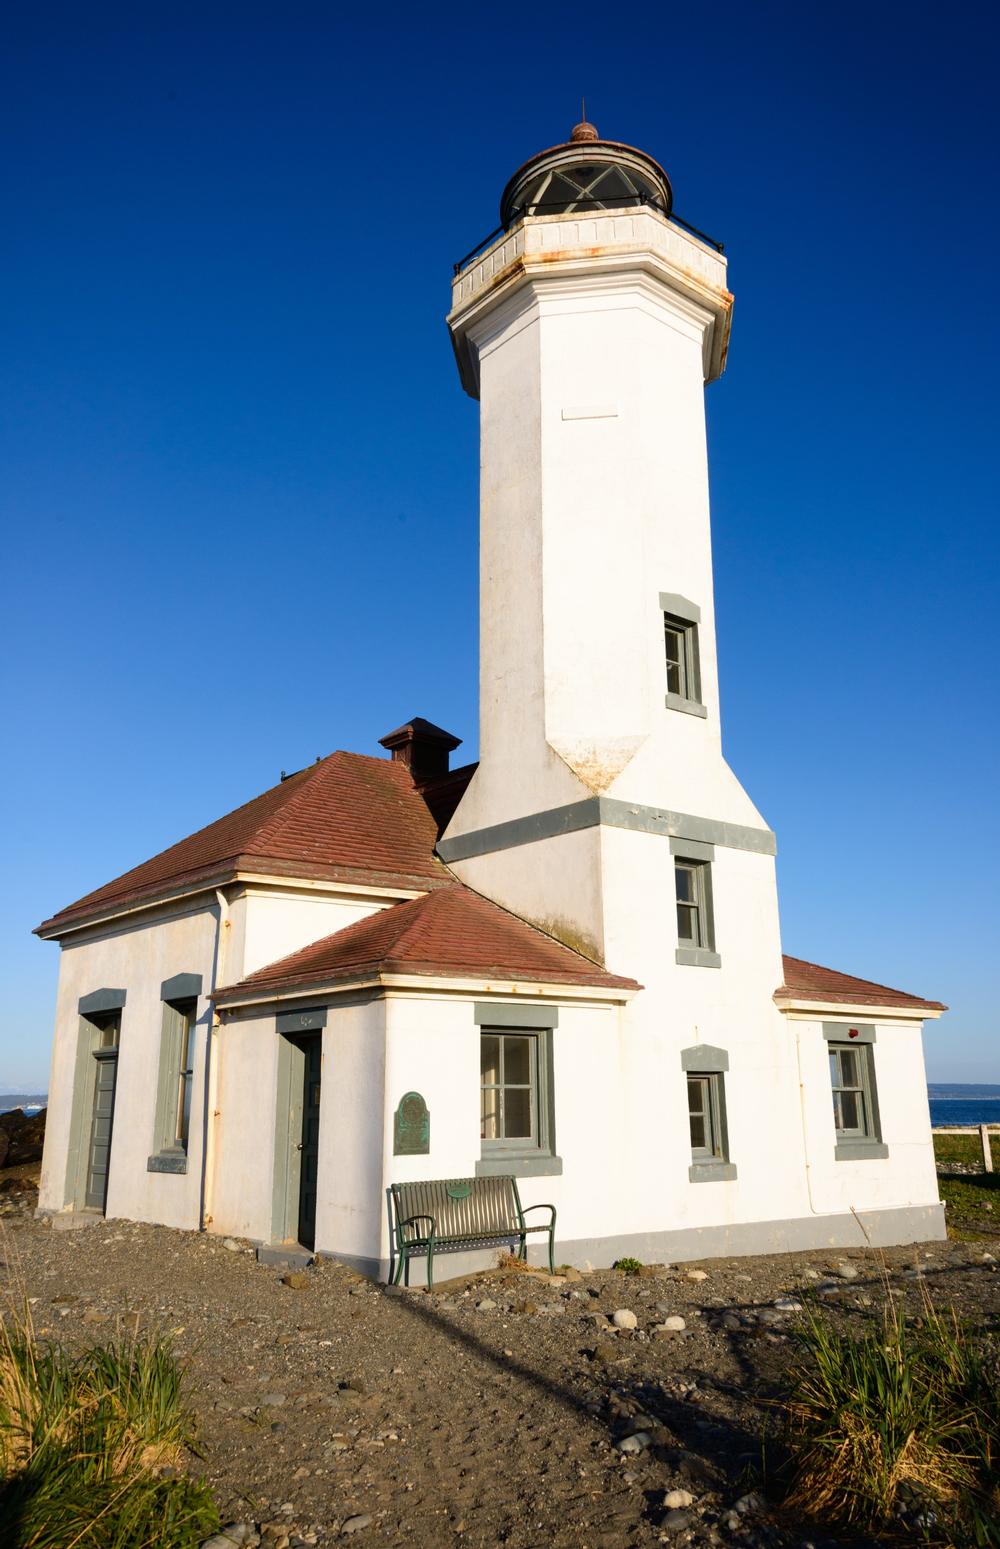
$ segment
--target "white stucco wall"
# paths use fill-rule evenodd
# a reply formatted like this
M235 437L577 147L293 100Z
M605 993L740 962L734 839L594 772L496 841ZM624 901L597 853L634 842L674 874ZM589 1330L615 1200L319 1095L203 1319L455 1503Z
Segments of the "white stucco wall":
M122 1013L106 1215L191 1227L198 1225L205 1100L205 1054L210 1012L206 995L212 984L219 909L205 902L199 907L158 918L154 923L122 926L85 941L67 941L61 956L39 1208L58 1211L74 1203L66 1194L66 1170L74 1071L80 1023L78 1004L81 998L101 988L125 989L127 998ZM193 1063L192 1114L188 1170L184 1175L148 1173L146 1163L154 1148L154 1116L162 1019L161 982L181 972L203 976ZM83 1115L88 1135L90 1113Z

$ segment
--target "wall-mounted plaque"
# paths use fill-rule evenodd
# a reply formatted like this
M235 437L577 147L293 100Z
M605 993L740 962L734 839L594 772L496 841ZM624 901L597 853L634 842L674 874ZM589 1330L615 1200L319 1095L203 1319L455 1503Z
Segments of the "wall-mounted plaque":
M429 1111L423 1097L417 1092L407 1092L401 1099L394 1115L394 1155L420 1155L429 1154L429 1138L430 1122Z

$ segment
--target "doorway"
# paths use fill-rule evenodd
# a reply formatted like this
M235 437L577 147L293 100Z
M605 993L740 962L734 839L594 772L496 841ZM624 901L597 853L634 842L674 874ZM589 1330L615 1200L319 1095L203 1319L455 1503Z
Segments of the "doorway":
M275 1168L272 1219L272 1238L274 1242L296 1243L311 1250L315 1249L317 1205L322 1066L322 1034L279 1035L275 1140Z
M99 1030L97 1046L91 1053L96 1065L87 1159L87 1168L84 1201L85 1208L105 1212L107 1201L120 1035L120 1012L94 1020Z

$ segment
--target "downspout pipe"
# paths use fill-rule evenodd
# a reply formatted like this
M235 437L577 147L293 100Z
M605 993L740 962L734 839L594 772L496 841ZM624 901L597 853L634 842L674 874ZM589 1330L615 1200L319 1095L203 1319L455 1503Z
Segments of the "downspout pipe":
M202 1163L200 1191L200 1230L208 1230L213 1223L212 1200L214 1184L217 1120L218 1058L219 1013L213 1001L206 1039L205 1061ZM231 926L229 915L229 901L223 889L215 889L218 912L212 979L212 990L225 983Z

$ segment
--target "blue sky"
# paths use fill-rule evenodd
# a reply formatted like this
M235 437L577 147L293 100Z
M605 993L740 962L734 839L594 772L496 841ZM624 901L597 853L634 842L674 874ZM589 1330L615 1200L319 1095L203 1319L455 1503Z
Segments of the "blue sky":
M720 661L727 756L777 834L785 950L949 1002L953 1010L926 1037L931 1079L1000 1081L997 790L996 254L997 10L987 6L722 4L708 9L588 5L490 13L389 6L347 22L332 4L151 4L27 7L6 17L0 109L4 145L0 397L0 509L4 530L2 806L6 816L0 942L7 1008L0 1021L0 1089L46 1085L59 949L29 935L44 916L336 746L375 752L378 736L418 712L456 731L476 756L477 409L460 390L444 323L452 264L495 225L501 186L527 155L568 135L583 91L601 133L645 147L667 166L679 215L726 241L736 305L729 370L708 396Z

